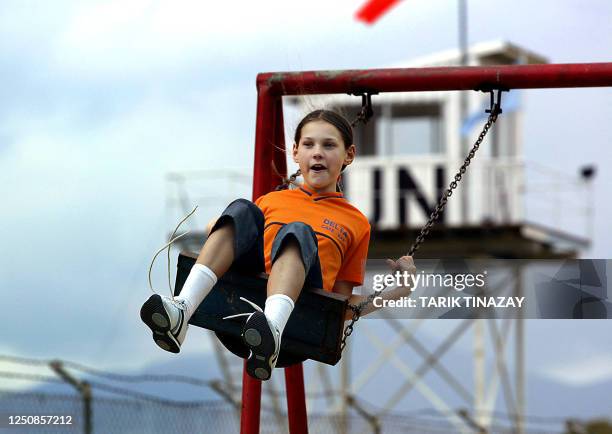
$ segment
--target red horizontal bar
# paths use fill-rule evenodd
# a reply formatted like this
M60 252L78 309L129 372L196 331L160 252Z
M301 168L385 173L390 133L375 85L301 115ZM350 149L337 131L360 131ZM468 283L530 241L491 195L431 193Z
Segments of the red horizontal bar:
M547 88L600 87L612 86L612 63L587 63L585 64L556 64L448 67L409 68L357 70L315 71L259 73L257 77L257 86L260 91L263 87L273 95L329 94L362 92L365 90L379 92L476 90L501 87L508 89Z

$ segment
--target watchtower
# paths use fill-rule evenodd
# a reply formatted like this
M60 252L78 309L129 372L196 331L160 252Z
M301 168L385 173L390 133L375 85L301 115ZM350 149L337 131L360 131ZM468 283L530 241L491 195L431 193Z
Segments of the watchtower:
M355 127L355 139L358 157L342 179L346 197L368 216L373 227L369 258L398 257L405 253L407 244L414 240L480 132L479 126L486 120L485 108L489 105L488 95L476 92L432 91L428 92L395 92L371 96L374 114L369 123ZM522 124L524 107L520 90L511 90L502 97L503 112L469 169L419 253L419 258L560 258L577 257L589 244L588 235L577 227L560 227L551 216L539 216L534 212L539 200L549 199L531 192L535 179L545 184L562 183L573 188L572 194L556 205L576 211L585 211L589 205L585 201L591 187L577 176L544 172L545 164L525 161ZM475 45L470 48L468 57L470 66L546 64L545 57L508 42L495 41ZM361 108L361 100L350 95L334 94L291 98L297 118L312 107L326 107L338 110L352 120ZM408 68L455 66L460 64L462 54L457 50L451 50L389 67ZM462 98L467 99L467 112L462 115Z

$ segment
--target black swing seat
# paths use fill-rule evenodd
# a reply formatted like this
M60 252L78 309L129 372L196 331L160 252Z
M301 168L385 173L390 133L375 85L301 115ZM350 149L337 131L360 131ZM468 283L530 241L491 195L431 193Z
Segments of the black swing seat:
M281 346L277 367L285 367L311 359L334 366L341 358L340 344L343 334L345 313L348 306L348 296L327 292L320 289L304 288L299 297L282 335ZM245 318L222 319L227 316L251 311L253 307L239 298L246 298L263 308L265 302L267 280L264 274L257 276L246 276L230 270L220 279L192 316L188 323L214 331L219 339L228 350L242 358L248 357L249 351L242 340L241 333ZM196 254L189 252L181 252L178 259L175 289L175 295L179 294L189 273L197 258Z

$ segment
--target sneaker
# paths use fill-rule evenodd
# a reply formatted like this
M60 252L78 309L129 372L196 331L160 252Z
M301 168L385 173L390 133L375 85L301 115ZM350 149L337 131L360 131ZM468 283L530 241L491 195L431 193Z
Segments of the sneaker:
M278 359L280 348L280 332L272 322L268 320L261 308L254 303L242 297L240 299L250 304L256 312L233 315L223 318L225 319L243 316L248 316L243 328L241 336L244 342L251 351L246 363L247 373L254 378L265 381L269 379Z
M185 319L185 313L186 307L182 301L175 300L168 297L155 294L150 297L143 305L140 312L141 320L153 331L153 338L155 342L160 348L173 353L179 353L181 345L184 340L189 323Z

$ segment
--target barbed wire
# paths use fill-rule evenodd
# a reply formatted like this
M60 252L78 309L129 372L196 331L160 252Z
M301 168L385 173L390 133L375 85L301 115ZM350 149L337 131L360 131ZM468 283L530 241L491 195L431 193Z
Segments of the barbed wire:
M87 366L83 364L66 360L49 359L43 360L4 355L0 355L0 361L6 361L14 363L41 366L47 366L54 361L59 361L65 366L91 375L109 379L115 381L131 383L158 382L172 382L189 384L194 386L207 387L212 388L213 380L203 380L195 377L173 374L165 374L161 375L151 374L147 374L131 375L114 373Z
M13 363L23 364L36 365L48 365L49 361L45 360L27 358L23 357L7 355L0 355L0 361L7 361Z
M64 366L94 376L120 382L136 384L137 383L157 382L162 383L181 383L199 387L203 387L213 389L219 385L231 388L239 387L241 383L231 383L219 380L205 380L189 376L173 374L165 374L161 375L149 374L145 374L131 375L114 373L87 366L83 364L66 360L59 360ZM7 361L15 363L39 366L47 366L53 361L58 361L55 359L43 360L4 355L0 355L0 361ZM326 398L332 396L338 396L342 392L338 390L333 390L329 392L306 392L307 398ZM286 394L285 390L279 391L263 389L262 392L270 395L281 396Z
M192 406L213 404L222 401L220 400L182 401L178 400L172 400L158 397L154 395L118 387L94 381L86 381L92 388L102 390L111 393L164 405L177 406ZM69 385L65 381L58 378L36 374L10 372L4 371L0 371L0 377L10 379L36 381Z
M5 371L0 371L0 377L12 379L27 380L43 382L56 383L69 385L65 381L56 377L47 376L38 374L22 373L9 372Z
M559 423L563 423L569 419L567 417L553 416L542 416L526 414L521 415L502 412L477 409L471 409L466 413L475 417L486 416L493 416L493 418L502 419L513 421L520 417L524 421L530 421L534 423L548 424ZM454 415L458 415L460 411L465 411L465 408L449 411L442 411L430 408L426 408L397 413L399 412L388 412L387 415L396 418L405 418L406 416L415 417L430 417L445 418ZM352 399L356 401L361 407L369 408L373 415L383 409L363 399L353 396Z

